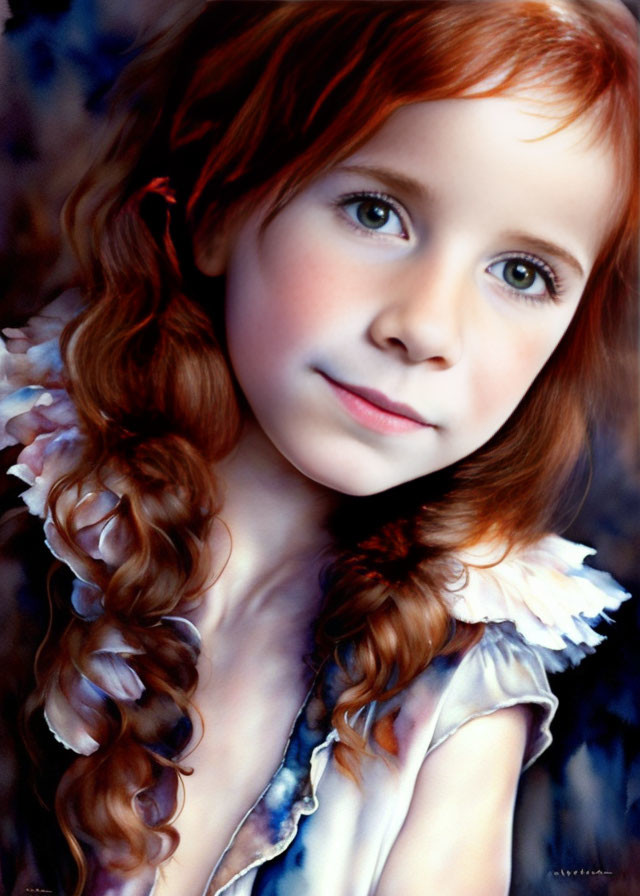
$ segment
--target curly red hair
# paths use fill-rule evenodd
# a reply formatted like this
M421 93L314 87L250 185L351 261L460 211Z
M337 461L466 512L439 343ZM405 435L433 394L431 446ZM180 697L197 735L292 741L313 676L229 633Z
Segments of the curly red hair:
M593 121L595 139L607 140L623 173L617 224L603 246L570 329L512 417L488 444L448 470L371 498L345 499L332 524L336 548L326 576L326 602L316 628L319 661L351 644L352 685L339 698L332 720L340 735L336 758L353 775L364 742L347 721L361 706L401 689L439 653L465 650L481 635L481 626L453 625L442 596L452 576L451 558L457 549L487 535L510 544L532 542L550 529L602 396L608 394L615 358L628 356L638 210L636 61L633 29L620 6L598 0L518 0L445 0L358 0L326 3L208 2L188 22L155 39L129 68L119 88L115 137L67 202L65 220L88 306L66 330L63 341L68 383L82 423L86 446L81 462L51 492L52 511L80 484L116 473L128 482L123 512L134 535L130 557L112 576L94 564L106 615L91 623L72 614L58 642L42 652L37 703L44 700L48 681L86 667L90 628L108 623L134 633L145 651L131 660L152 698L186 711L197 684L195 661L160 619L197 599L208 573L205 545L220 502L210 465L228 452L237 439L241 412L226 357L220 318L225 282L202 278L193 259L193 240L214 239L256 202L271 198L271 217L315 175L356 150L403 104L447 98L499 96L544 83L553 102L567 100L567 122L586 115ZM137 713L113 700L110 719L94 722L99 751L73 762L60 783L57 813L81 870L76 894L82 891L85 871L81 844L100 844L112 868L126 874L143 862L156 862L163 836L177 842L170 816L145 822L138 802L162 774L180 775L176 755L159 755L153 712ZM66 540L87 564L92 562L75 542L73 525L60 514L57 521Z

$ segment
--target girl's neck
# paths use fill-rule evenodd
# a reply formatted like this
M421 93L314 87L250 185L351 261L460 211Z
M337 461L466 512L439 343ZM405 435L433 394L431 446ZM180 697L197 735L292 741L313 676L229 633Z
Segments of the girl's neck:
M286 461L254 421L247 421L237 447L218 466L215 471L223 491L223 507L213 527L211 539L212 565L216 577L197 614L199 626L214 629L259 614L278 612L276 604L288 602L292 581L302 586L296 589L295 612L307 618L316 613L319 595L318 575L330 542L325 520L336 499L335 494L306 478Z

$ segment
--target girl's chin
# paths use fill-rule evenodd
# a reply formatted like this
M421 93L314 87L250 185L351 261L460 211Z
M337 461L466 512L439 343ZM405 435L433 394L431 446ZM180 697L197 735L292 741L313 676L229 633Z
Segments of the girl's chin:
M421 477L416 475L405 478L390 475L387 471L378 473L372 466L364 463L354 465L350 468L344 465L327 465L326 462L320 465L297 462L287 458L294 468L308 481L321 488L331 492L351 497L366 497L381 493Z

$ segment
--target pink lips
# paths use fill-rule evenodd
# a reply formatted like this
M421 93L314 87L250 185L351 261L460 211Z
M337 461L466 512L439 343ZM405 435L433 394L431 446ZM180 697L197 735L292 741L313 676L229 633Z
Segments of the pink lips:
M372 430L383 434L407 432L433 426L408 405L392 401L383 394L375 390L349 384L344 384L334 380L322 371L321 374L343 406L358 422Z

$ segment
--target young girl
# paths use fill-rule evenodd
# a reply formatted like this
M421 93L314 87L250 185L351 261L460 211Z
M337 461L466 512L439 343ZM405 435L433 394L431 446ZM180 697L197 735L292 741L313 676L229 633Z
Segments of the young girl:
M3 445L23 445L11 471L30 486L22 496L32 514L43 517L47 545L64 566L51 577L52 621L36 664L36 686L27 708L27 739L56 785L56 821L79 872L74 882L58 841L33 842L5 865L6 890L121 896L479 894L508 892L513 807L518 776L548 745L556 702L544 674L577 662L602 639L591 627L627 596L609 577L582 564L589 550L553 535L587 433L628 341L637 214L635 30L622 4L602 0L304 2L200 4L187 21L154 40L129 70L120 89L116 136L68 201L64 221L78 261L77 283L25 327L5 330Z

